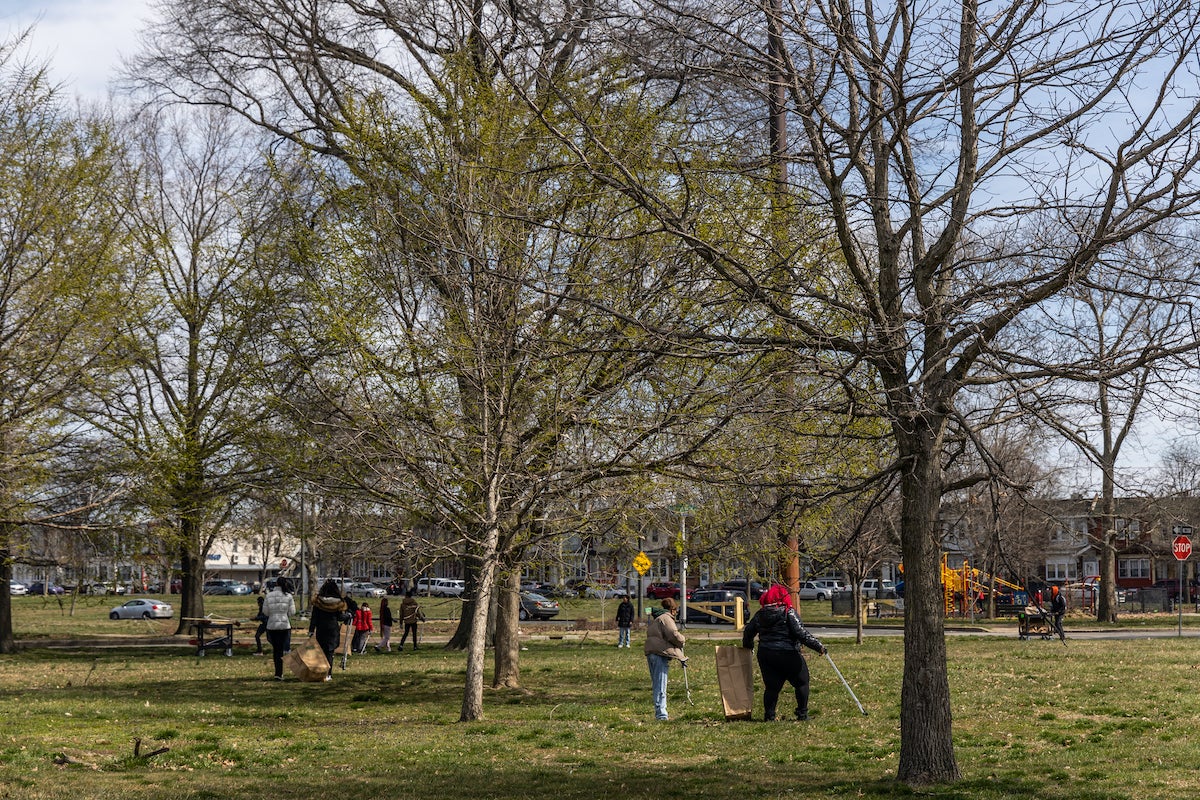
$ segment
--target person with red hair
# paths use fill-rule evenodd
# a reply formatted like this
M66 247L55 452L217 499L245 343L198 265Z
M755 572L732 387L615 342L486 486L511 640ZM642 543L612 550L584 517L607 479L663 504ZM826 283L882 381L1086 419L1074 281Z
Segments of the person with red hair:
M790 594L784 585L774 584L758 598L762 607L744 628L742 644L744 648L753 649L755 636L759 641L757 659L764 682L764 721L775 721L778 698L785 683L789 683L794 687L796 698L795 717L799 720L808 720L809 684L810 678L807 664L800 650L801 644L823 655L828 652L821 642L806 630L792 605Z

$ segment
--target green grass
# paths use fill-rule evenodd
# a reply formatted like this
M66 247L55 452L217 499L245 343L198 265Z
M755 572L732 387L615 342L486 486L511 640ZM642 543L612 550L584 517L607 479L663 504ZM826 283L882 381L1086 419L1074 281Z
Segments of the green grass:
M587 636L531 637L521 655L524 690L487 690L483 722L459 724L465 656L430 646L414 653L356 657L329 685L270 681L271 659L248 655L195 657L187 648L151 647L67 651L35 648L0 659L0 798L227 798L277 795L295 798L357 797L486 798L782 798L905 797L919 794L893 783L899 749L898 717L902 643L897 637L870 638L859 647L844 639L830 639L831 653L871 715L863 717L823 658L811 658L814 718L806 723L724 723L710 648L722 642L697 636L689 646L692 705L686 703L681 671L671 670L669 723L652 721L648 673L639 649L617 650L608 631ZM918 793L928 797L1100 800L1189 797L1200 750L1194 736L1200 700L1189 688L1200 670L1200 640L1191 638L1117 641L1021 642L1013 637L951 637L948 642L960 783ZM58 626L57 608L34 599L17 606L18 631ZM147 759L132 756L136 737L143 753L165 746L169 751ZM112 598L87 613L107 611Z
M666 797L889 797L909 794L890 781L898 754L898 640L877 638L860 647L833 642L839 665L872 715L862 717L823 660L813 660L813 719L805 724L724 723L720 716L709 641L692 644L689 675L695 706L686 705L680 671L671 676L671 724L651 721L645 663L639 653L596 643L536 641L522 654L525 691L488 691L484 722L457 724L463 656L434 649L400 655L359 657L328 686L265 681L270 662L249 656L196 658L176 651L151 648L94 653L35 650L0 660L0 707L9 730L0 738L0 780L16 797L105 797L132 792L141 797L241 797L268 791L272 775L290 775L293 797L325 797L331 782L374 795L595 798L599 786L608 794ZM1186 796L1197 748L1189 743L1199 704L1168 680L1191 678L1200 648L1195 640L1051 643L955 638L950 643L958 754L965 780L927 795L947 797L1117 798ZM143 739L143 751L166 745L171 751L147 760L132 758L133 738ZM60 752L76 763L55 767Z

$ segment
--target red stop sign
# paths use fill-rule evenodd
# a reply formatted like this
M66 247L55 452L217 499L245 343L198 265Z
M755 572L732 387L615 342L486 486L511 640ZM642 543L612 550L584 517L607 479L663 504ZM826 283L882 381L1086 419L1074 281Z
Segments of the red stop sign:
M1192 544L1190 538L1184 535L1174 537L1172 549L1175 558L1179 561L1185 561L1190 557L1192 550Z

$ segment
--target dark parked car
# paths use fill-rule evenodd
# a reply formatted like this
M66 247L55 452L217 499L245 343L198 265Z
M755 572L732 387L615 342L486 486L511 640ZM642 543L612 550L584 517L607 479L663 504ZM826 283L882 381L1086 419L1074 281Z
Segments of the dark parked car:
M560 612L559 603L540 594L529 592L521 592L520 601L519 618L523 620L536 619L550 619Z
M679 584L675 582L656 582L649 584L646 588L646 596L650 598L661 599L668 598L679 599L681 593Z
M202 593L206 595L246 595L251 593L250 587L243 583L236 581L225 579L207 581L203 584Z
M716 584L709 588L720 588L730 590L736 592L745 596L747 591L747 581L743 579L735 579ZM749 597L753 600L757 600L766 588L760 583L756 581L749 581Z
M65 589L61 586L54 584L47 585L40 581L32 583L28 587L27 594L32 596L45 595L61 595L65 594Z
M734 616L736 598L743 595L736 591L723 588L708 588L694 590L688 600L687 613L687 623L727 623L725 619L710 615L709 610L717 610L731 618ZM712 609L703 609L695 607L694 603L722 603L719 607Z
M541 589L538 593L546 597L551 598L569 599L578 597L578 592L573 589L563 586L559 586L551 584L543 584Z

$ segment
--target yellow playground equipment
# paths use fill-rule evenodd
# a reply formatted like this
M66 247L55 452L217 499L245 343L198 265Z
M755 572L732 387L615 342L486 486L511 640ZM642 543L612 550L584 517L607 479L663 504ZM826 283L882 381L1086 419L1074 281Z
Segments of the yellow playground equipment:
M1026 592L1023 587L973 567L964 559L960 567L951 567L948 562L948 554L943 553L941 561L942 581L945 615L966 614L981 591L986 595L998 590L1006 590L1012 593L1014 599L1024 600ZM955 606L961 601L961 606Z

